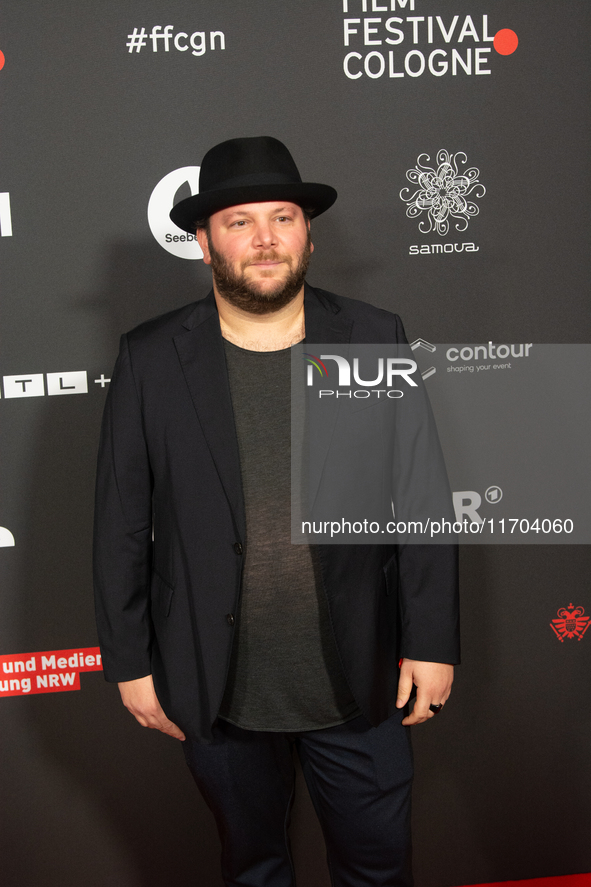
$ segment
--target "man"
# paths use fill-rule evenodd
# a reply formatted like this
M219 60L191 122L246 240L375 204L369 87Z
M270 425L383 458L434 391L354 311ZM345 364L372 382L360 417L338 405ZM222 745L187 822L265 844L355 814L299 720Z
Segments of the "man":
M213 276L213 291L205 299L147 322L123 337L105 409L97 479L95 561L97 616L106 679L118 682L124 704L143 726L153 727L183 741L187 762L219 826L224 883L244 887L292 887L294 880L286 832L293 795L292 749L295 745L324 833L334 886L410 884L409 802L412 771L407 727L431 719L449 697L457 651L456 551L450 546L395 545L290 545L290 346L302 341L329 343L404 343L403 327L396 315L307 286L305 277L311 252L310 219L331 207L337 193L328 186L303 182L287 148L272 137L229 140L209 150L202 162L199 193L174 206L170 218L184 230L195 232ZM413 712L402 718L414 684L418 690Z

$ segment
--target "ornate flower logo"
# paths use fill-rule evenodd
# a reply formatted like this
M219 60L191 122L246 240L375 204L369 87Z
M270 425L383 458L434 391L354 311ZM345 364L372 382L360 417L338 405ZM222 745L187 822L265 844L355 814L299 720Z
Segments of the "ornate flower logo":
M479 214L479 206L465 198L471 194L476 198L481 198L486 192L484 185L478 181L479 170L474 167L460 171L459 166L464 166L468 160L465 152L458 152L454 155L444 150L440 150L437 155L437 169L424 164L430 160L430 156L424 153L418 156L416 167L407 171L406 177L414 186L418 185L418 189L409 197L410 189L406 187L400 191L400 197L407 205L406 215L410 218L415 218L425 212L428 218L419 223L419 230L423 233L428 233L434 230L442 236L449 232L449 215L460 220L455 225L456 230L463 232L467 229L470 218Z

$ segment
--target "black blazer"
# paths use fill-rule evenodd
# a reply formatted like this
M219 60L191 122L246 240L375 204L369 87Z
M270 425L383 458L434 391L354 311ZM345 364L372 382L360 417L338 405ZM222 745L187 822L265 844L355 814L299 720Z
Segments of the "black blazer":
M157 694L168 717L188 735L207 742L222 699L232 643L234 615L238 610L245 535L245 520L238 449L222 337L213 291L206 298L145 323L124 336L108 392L99 447L95 513L94 568L97 622L106 680L127 681L152 673ZM324 545L318 548L331 621L346 678L361 710L375 726L395 711L399 657L454 663L458 660L457 550L452 546ZM389 343L406 341L399 317L366 304L305 286L306 340L321 343Z

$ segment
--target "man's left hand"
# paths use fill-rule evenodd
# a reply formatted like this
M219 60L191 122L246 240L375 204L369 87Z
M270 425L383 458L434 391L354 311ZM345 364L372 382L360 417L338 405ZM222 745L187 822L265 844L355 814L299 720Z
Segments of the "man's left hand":
M435 713L428 706L433 705L445 704L450 694L453 680L454 670L453 665L441 663L414 660L404 658L401 665L396 706L401 709L407 704L414 684L417 688L417 694L413 710L410 715L403 719L402 724L408 726L416 725L434 717Z

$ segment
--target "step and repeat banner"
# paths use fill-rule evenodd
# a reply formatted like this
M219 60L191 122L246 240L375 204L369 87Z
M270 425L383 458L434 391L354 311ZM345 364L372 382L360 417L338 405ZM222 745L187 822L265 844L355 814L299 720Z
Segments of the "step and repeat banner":
M332 184L340 194L335 206L312 224L311 284L400 313L439 426L454 496L456 532L461 541L463 660L446 713L413 733L417 775L414 800L415 870L419 887L441 887L591 871L591 797L589 677L591 662L589 404L591 322L589 316L589 4L583 0L184 0L103 0L101 4L4 0L0 31L0 246L2 275L0 571L0 688L1 872L5 887L220 885L218 840L212 817L193 786L176 741L139 727L120 703L116 687L105 682L94 624L90 567L94 474L100 419L122 331L207 294L211 279L197 243L168 220L173 203L198 191L200 161L211 146L230 137L272 135L287 143L305 180ZM291 826L298 881L309 887L329 885L322 838L303 783ZM326 348L316 384L335 396L341 383ZM360 398L376 397L376 372L368 363Z

